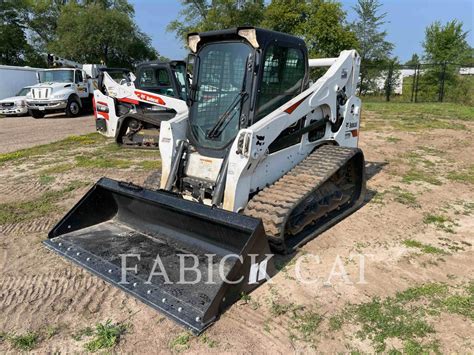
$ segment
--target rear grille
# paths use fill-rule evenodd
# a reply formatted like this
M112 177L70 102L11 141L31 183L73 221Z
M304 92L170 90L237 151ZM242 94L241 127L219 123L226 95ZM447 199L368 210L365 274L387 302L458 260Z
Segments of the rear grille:
M49 98L50 95L52 90L51 88L34 88L30 91L32 91L32 95L34 99L45 99Z

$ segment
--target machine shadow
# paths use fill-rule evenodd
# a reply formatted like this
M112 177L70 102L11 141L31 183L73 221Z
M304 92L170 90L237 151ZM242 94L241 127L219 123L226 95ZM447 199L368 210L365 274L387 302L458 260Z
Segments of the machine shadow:
M285 267L291 265L295 257L298 256L298 250L290 254L283 255L279 254L275 254L274 259L275 268L276 270L275 275L285 269ZM389 164L388 162L365 161L365 166L366 180L369 181L377 175L383 170L385 166ZM367 188L365 198L362 204L358 209L362 208L374 198L379 192L375 190ZM319 237L319 235L314 238L315 239Z

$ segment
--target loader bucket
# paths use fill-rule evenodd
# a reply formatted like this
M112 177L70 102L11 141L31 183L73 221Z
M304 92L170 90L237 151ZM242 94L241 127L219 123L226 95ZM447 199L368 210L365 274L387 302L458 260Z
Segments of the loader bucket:
M45 243L48 248L69 259L189 328L195 333L199 333L212 323L225 308L240 298L242 293L248 293L275 273L266 236L260 220L186 200L168 192L147 190L132 184L101 178L91 189L50 232Z

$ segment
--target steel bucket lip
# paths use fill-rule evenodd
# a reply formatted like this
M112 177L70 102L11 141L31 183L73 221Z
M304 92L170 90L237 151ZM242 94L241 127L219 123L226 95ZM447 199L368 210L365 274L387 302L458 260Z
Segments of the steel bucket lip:
M184 311L179 311L175 308L170 307L165 304L159 302L160 299L171 297L181 303L179 299L168 293L161 290L154 285L147 289L153 289L152 296L148 296L140 292L136 291L133 285L139 279L133 275L127 275L128 284L120 284L115 279L120 279L120 269L108 263L103 272L100 271L98 266L94 267L93 262L100 262L99 258L81 248L74 246L73 249L67 250L70 244L61 240L62 248L52 239L48 239L42 242L46 248L71 261L78 266L85 269L114 287L118 288L156 310L160 311L174 321L184 326L192 331L196 335L200 334L216 320L217 316L203 323L195 317L202 317L203 312L197 312L195 308L187 306ZM104 271L108 268L112 269L111 273ZM80 249L80 256L76 255ZM146 288L142 284L140 288ZM91 259L88 262L87 258ZM155 299L159 301L152 301Z

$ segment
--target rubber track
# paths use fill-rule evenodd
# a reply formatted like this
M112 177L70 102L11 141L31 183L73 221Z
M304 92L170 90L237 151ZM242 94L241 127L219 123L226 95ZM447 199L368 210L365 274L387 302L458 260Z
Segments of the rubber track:
M244 210L244 214L256 218L262 219L267 236L274 249L281 252L288 252L286 247L284 238L286 221L295 207L309 195L317 189L351 159L356 154L361 151L359 149L335 146L331 145L324 145L316 150L273 184L265 188L253 197L249 202Z

